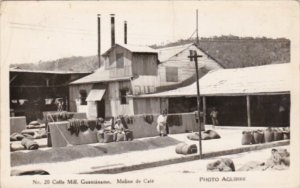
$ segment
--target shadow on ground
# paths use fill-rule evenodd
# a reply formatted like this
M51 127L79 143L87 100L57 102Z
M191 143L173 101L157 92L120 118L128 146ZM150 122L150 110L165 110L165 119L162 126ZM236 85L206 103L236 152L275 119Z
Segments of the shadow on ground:
M68 147L54 148L47 150L34 150L27 153L23 152L11 152L11 166L14 166L30 164L56 162L68 161L81 158L88 157L97 157L107 155L111 155L129 152L132 151L148 150L151 149L161 148L178 144L180 141L173 138L167 137L158 137L152 138L139 140L135 140L126 142L117 142L95 145L84 145L72 146Z

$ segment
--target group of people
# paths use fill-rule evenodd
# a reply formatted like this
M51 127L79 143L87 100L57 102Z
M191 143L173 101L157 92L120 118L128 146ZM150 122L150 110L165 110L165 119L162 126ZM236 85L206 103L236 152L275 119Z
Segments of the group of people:
M118 134L123 134L125 139L126 137L125 131L128 130L122 122L120 117L116 117L118 118L116 119L114 124L111 123L105 124L105 122L103 118L99 118L99 120L101 124L102 128L100 128L104 131L111 132L113 133L115 138L116 138Z

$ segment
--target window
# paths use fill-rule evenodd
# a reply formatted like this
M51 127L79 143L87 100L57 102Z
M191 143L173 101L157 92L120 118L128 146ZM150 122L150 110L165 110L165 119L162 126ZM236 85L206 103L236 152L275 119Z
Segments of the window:
M123 53L119 53L117 54L116 55L116 67L119 68L124 68L124 57Z
M120 92L120 103L123 104L128 104L128 100L127 100L126 96L129 92L129 89L121 89Z
M166 81L169 82L178 82L178 67L166 67Z
M87 98L87 94L86 90L80 90L80 105L87 105L86 98Z

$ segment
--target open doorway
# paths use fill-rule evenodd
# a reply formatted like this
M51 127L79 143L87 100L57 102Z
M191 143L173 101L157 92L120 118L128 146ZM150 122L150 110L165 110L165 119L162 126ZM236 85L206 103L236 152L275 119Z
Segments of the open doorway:
M97 101L97 117L99 118L100 117L105 118L105 100L103 99L99 101Z

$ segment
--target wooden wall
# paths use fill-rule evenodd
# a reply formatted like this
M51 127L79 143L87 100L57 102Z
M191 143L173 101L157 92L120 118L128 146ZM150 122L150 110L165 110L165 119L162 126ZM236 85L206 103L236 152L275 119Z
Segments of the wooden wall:
M199 68L200 68L205 65L205 68L209 70L213 70L222 68L219 64L212 59L210 58L204 53L196 47L193 45L191 46L180 53L178 55L174 56L167 61L159 65L158 70L158 74L160 77L160 86L176 84L176 83L181 82L189 78L195 74L195 63L188 58L189 54L189 50L196 50L198 55L202 55L204 57L199 58L198 61ZM166 67L177 67L178 69L178 82L167 82L166 77ZM199 75L202 76L204 75Z
M160 98L134 98L133 101L134 110L134 114L159 114L161 113L161 109L160 108L161 106L160 102Z
M132 53L126 49L118 45L116 45L116 47L111 50L108 55L109 56L105 56L104 59L105 69L110 71L110 77L113 78L128 76L132 76L132 67L131 69L132 61ZM123 53L124 55L124 68L117 68L116 58L116 54L118 54L119 53Z
M93 84L82 84L78 85L70 85L69 88L69 101L70 111L73 112L78 112L77 108L78 109L83 109L78 111L81 112L85 111L86 107L86 105L80 105L77 103L76 105L76 100L78 101L80 98L80 90L86 90L87 94L89 93L93 86Z
M156 76L158 72L157 70L158 66L157 65L158 63L157 54L147 53L133 53L132 60L132 69L133 75L154 75Z
M131 115L133 114L133 110L132 103L131 105L128 101L128 104L121 104L120 97L120 89L124 89L128 88L131 93L132 91L132 89L130 81L120 81L118 82L112 82L108 83L108 90L106 91L106 95L107 97L105 101L106 111L107 116L129 115Z

